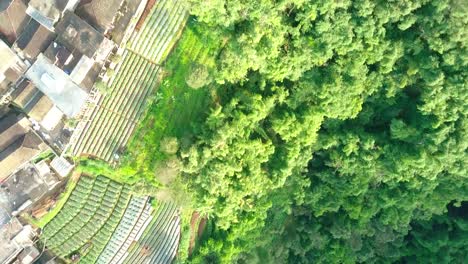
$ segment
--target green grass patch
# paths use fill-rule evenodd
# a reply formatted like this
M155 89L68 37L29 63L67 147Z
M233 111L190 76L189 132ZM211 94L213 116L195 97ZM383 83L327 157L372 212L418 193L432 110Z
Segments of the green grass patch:
M127 165L114 168L104 161L86 158L82 158L79 162L77 169L78 172L94 177L99 176L104 176L122 184L126 184L132 186L133 192L138 194L145 195L154 195L157 189L160 185L154 176L154 175L146 173L144 170L139 170L133 167Z
M191 228L190 224L193 211L193 209L189 208L185 208L183 207L181 211L181 235L180 240L179 247L176 258L175 263L186 263L189 257L189 249L191 233L193 232L197 232L197 230L191 230Z
M32 161L34 164L38 163L43 160L50 159L55 155L53 151L50 149L49 149L36 156Z
M192 89L185 82L193 64L200 64L205 66L209 69L215 69L215 59L221 46L220 41L214 39L207 33L202 33L195 22L189 21L177 46L169 57L164 67L164 74L161 84L151 99L151 104L146 114L128 145L127 152L123 160L123 167L128 166L154 174L154 169L158 162L165 160L168 156L160 151L160 141L165 137L178 137L181 147L190 145L193 133L195 129L193 124L201 121L207 115L207 110L212 102L212 94L217 89L214 83L198 89Z

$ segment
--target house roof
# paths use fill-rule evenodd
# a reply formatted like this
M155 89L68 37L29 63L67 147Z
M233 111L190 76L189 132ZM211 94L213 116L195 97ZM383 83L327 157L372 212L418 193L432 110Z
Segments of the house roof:
M13 102L18 106L23 109L24 112L35 120L39 122L43 119L50 110L54 107L54 103L46 96L36 87L29 80L25 80L19 84L17 88L12 95L14 99Z
M10 48L6 43L1 40L0 41L0 62L1 60L0 67L0 73L4 73L9 69L11 65L15 64L17 60L18 59L16 55Z
M26 58L33 60L42 52L46 49L55 37L55 34L40 24L35 20L31 19L22 31L19 37L15 43L16 47L21 50Z
M87 98L88 94L72 81L69 75L66 74L41 54L40 54L35 62L26 73L26 77L32 81L40 91L42 91L63 113L69 117L74 117L79 113Z
M13 0L0 0L0 12L1 12L7 9L10 5Z
M41 139L27 128L28 121L25 117L17 116L11 112L10 114L0 120L0 167L2 168L0 171L0 181L2 181L12 173L16 169L40 153L44 143Z
M112 23L122 4L123 0L89 0L87 1L81 1L77 7L75 13L87 21L100 32L104 32L112 27Z
M38 22L51 31L53 31L55 22L59 19L61 14L61 10L57 6L55 1L47 0L31 0L27 9L26 13L36 20Z
M94 58L93 57L103 41L105 37L90 25L75 14L71 12L67 11L64 16L59 22L56 26L56 32L58 35L58 41L67 47L68 49L72 51L75 49L82 53L90 58Z
M4 209L8 214L13 215L22 209L23 204L30 202L35 202L48 192L49 187L37 170L33 165L27 163L27 165L3 181L0 185L0 207Z
M22 136L27 132L26 128L20 123L24 120L18 120L17 116L13 114L9 114L0 120L0 151L5 149Z
M15 104L21 108L25 109L26 108L31 104L35 97L37 93L41 93L40 92L28 79L23 79L22 81L17 84L17 88L13 91L11 95Z
M6 9L7 10L0 11L0 35L3 35L9 44L13 44L17 37L17 33L21 31L24 26L30 19L26 12L27 7L23 0L13 0L10 4ZM0 0L1 1L5 0Z

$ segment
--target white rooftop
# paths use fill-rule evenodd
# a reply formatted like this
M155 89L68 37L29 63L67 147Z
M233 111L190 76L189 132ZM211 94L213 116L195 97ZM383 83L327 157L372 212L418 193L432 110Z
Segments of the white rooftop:
M0 62L1 60L0 67L0 74L2 74L12 65L16 63L17 58L16 54L12 51L8 45L1 40L0 41Z
M52 161L50 164L53 169L62 177L66 177L72 170L74 166L68 162L65 158L57 156L52 160Z
M35 62L26 73L26 77L32 81L37 87L41 91L50 98L53 103L69 118L74 117L79 113L87 98L88 94L72 81L69 75L65 74L61 69L51 63L47 58L40 54Z

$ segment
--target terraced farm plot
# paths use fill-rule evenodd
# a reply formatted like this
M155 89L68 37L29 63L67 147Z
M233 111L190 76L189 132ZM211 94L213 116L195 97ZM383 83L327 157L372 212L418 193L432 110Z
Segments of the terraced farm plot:
M90 119L87 123L73 150L74 154L84 153L99 157L107 161L111 161L114 153L126 143L144 109L145 102L156 86L160 67L148 62L143 58L130 52L125 52L123 58L123 62L118 70L118 74L109 84L110 93L100 98L96 105L91 111Z
M118 154L128 141L135 128L136 124L145 110L148 98L155 90L158 84L160 72L160 65L174 45L187 20L188 14L183 5L183 1L173 0L161 0L154 6L140 31L134 33L124 52L120 65L116 69L114 77L108 84L109 92L104 95L98 95L96 100L91 102L84 119L80 123L71 141L71 151L73 155L83 154L93 156L111 162L118 158Z
M174 215L178 208L171 204L161 204L158 210L154 213L148 197L132 196L129 186L120 184L102 176L95 178L82 176L61 211L42 230L41 239L49 251L64 259L79 255L79 263L121 263L128 255L129 248L141 238L150 236L152 241L158 238L159 244L168 246L161 246L157 248L158 255L166 255L162 262L152 262L153 254L140 256L141 263L171 263L177 250L180 228L178 215ZM162 237L154 231L161 232L168 235ZM155 223L159 223L156 228Z
M183 0L162 0L157 3L152 10L141 30L133 35L127 48L140 55L157 64L161 63L170 50L174 45L181 30L181 28L185 23L188 16Z
M97 245L99 241L112 234L114 225L118 224L131 198L129 187L114 182L107 178L101 177L94 179L86 177L82 177L62 209L56 217L44 227L41 238L49 250L61 257L65 257L86 247L90 241L93 245Z
M145 233L139 240L134 242L129 251L125 253L124 259L122 263L126 264L161 263L171 263L175 256L176 255L180 237L180 220L177 207L173 204L166 203L161 205L158 210L154 219L145 231Z

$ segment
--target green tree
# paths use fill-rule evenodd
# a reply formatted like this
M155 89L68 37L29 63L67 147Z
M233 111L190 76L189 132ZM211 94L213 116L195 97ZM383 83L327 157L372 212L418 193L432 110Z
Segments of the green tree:
M461 2L449 0L387 1L358 0L354 1L222 1L191 1L191 11L204 28L226 40L213 77L225 93L200 127L197 142L187 151L183 152L183 179L198 209L213 218L217 227L213 235L193 257L195 263L248 263L268 259L281 263L342 263L421 260L436 250L440 262L459 260L463 254L464 241L454 241L453 251L444 252L449 242L447 236L459 221L450 213L445 221L432 216L445 214L447 204L467 201L467 96L467 10ZM443 228L434 243L425 243L428 221L442 222ZM421 227L417 233L411 233L411 227Z

